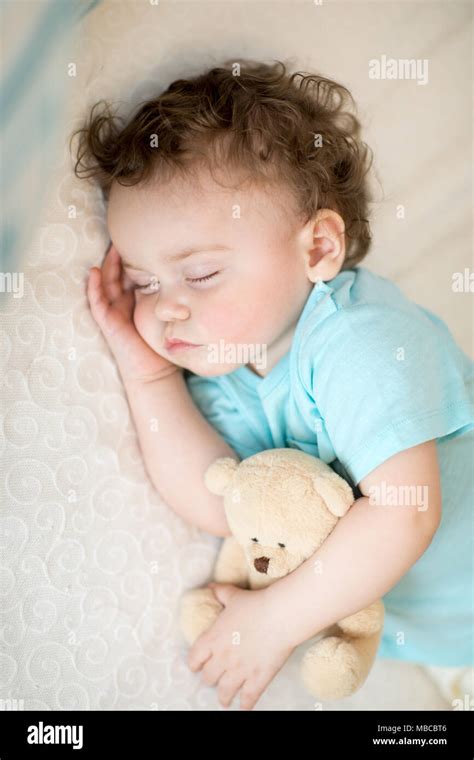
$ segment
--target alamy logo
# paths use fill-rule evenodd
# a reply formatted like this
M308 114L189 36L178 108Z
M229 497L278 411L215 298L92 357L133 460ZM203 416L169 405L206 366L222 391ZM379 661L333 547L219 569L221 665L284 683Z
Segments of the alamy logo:
M28 730L27 742L30 744L66 744L73 745L73 749L82 749L83 745L83 726L69 725L44 725L42 721L37 725L29 725Z
M24 699L10 698L0 698L0 711L20 711L24 710Z
M12 293L14 298L24 297L24 272L0 272L0 292L5 292Z
M399 80L416 80L418 85L426 85L428 82L428 59L393 59L383 54L380 59L373 59L369 60L369 79L373 79L382 80L386 79Z
M259 370L264 370L267 365L267 344L253 344L227 343L221 338L218 344L208 344L208 354L207 359L210 364L246 364L253 362Z
M405 506L416 506L418 511L423 512L427 510L429 505L428 496L428 485L402 485L398 486L381 481L379 485L374 485L369 488L369 502L371 505L392 507Z

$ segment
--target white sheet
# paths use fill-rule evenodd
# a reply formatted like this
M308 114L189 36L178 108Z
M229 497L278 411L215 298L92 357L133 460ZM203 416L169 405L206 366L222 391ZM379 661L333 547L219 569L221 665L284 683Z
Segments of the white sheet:
M469 68L470 38L468 6L410 3L197 3L158 4L107 1L90 15L76 57L78 77L70 83L70 113L64 136L64 154L51 185L51 197L24 263L25 298L3 297L0 336L2 355L7 358L2 390L4 419L1 445L6 477L2 487L4 545L1 558L0 697L23 698L25 709L219 709L215 690L201 686L199 677L187 670L177 624L177 600L184 589L207 581L219 541L185 525L160 499L147 480L121 383L113 362L88 310L84 287L86 269L100 261L107 241L104 207L98 192L73 177L67 149L67 136L93 102L103 97L123 102L123 113L177 77L228 57L293 58L298 69L318 70L348 85L359 104L367 142L374 148L377 171L385 189L385 200L375 209L374 250L364 264L399 283L408 295L444 317L465 350L470 351L470 295L452 293L451 274L470 265L469 168ZM323 709L449 709L419 666L379 660L364 688L351 699ZM300 688L296 668L301 653L299 649L266 691L256 709L315 710L314 700ZM429 58L430 82L423 87L412 81L369 81L368 59L382 56ZM396 205L405 205L405 220L396 219ZM77 218L69 218L71 203L77 207Z

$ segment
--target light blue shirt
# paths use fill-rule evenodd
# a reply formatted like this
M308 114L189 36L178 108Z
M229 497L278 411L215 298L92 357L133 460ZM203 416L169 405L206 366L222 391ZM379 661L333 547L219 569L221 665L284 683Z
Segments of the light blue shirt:
M442 521L428 549L384 598L386 616L379 656L437 665L458 666L474 663L473 523L474 469L474 362L457 346L445 323L431 312L407 299L396 285L360 266L341 272L334 280L315 284L299 318L291 348L263 379L245 365L226 375L208 378L185 372L188 389L201 412L242 459L265 449L285 447L297 448L322 459L349 482L359 497L358 482L385 460L403 450L436 438L440 465L443 505Z

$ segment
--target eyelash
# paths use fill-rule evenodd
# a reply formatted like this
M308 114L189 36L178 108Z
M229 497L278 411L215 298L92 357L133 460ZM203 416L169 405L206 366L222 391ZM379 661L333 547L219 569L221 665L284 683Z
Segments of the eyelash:
M204 281L209 280L215 276L220 273L217 271L209 275L199 278L187 278L192 282L200 282ZM141 291L143 291L150 287L151 287L151 283L146 285L135 285L135 289ZM152 291L155 292L157 291Z
M212 278L220 272L217 271L207 276L206 276L198 278L187 278L189 279L193 282L199 282L208 280Z

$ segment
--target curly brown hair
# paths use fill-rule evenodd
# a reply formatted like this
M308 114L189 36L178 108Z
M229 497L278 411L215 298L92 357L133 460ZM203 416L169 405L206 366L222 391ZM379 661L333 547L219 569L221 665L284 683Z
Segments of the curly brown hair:
M353 267L366 256L371 240L368 207L371 200L367 176L372 163L372 150L360 139L361 123L349 109L356 106L347 87L318 74L301 72L289 73L284 62L276 61L271 64L246 60L241 62L228 61L197 76L172 82L163 93L138 105L135 115L124 125L124 119L113 114L105 100L93 105L87 124L72 134L70 142L79 135L74 173L80 178L96 178L107 200L114 180L123 185L147 184L151 179L165 181L174 174L190 172L203 164L247 171L252 181L284 183L292 193L299 213L306 222L321 208L331 208L340 214L345 223L346 255L343 269Z

